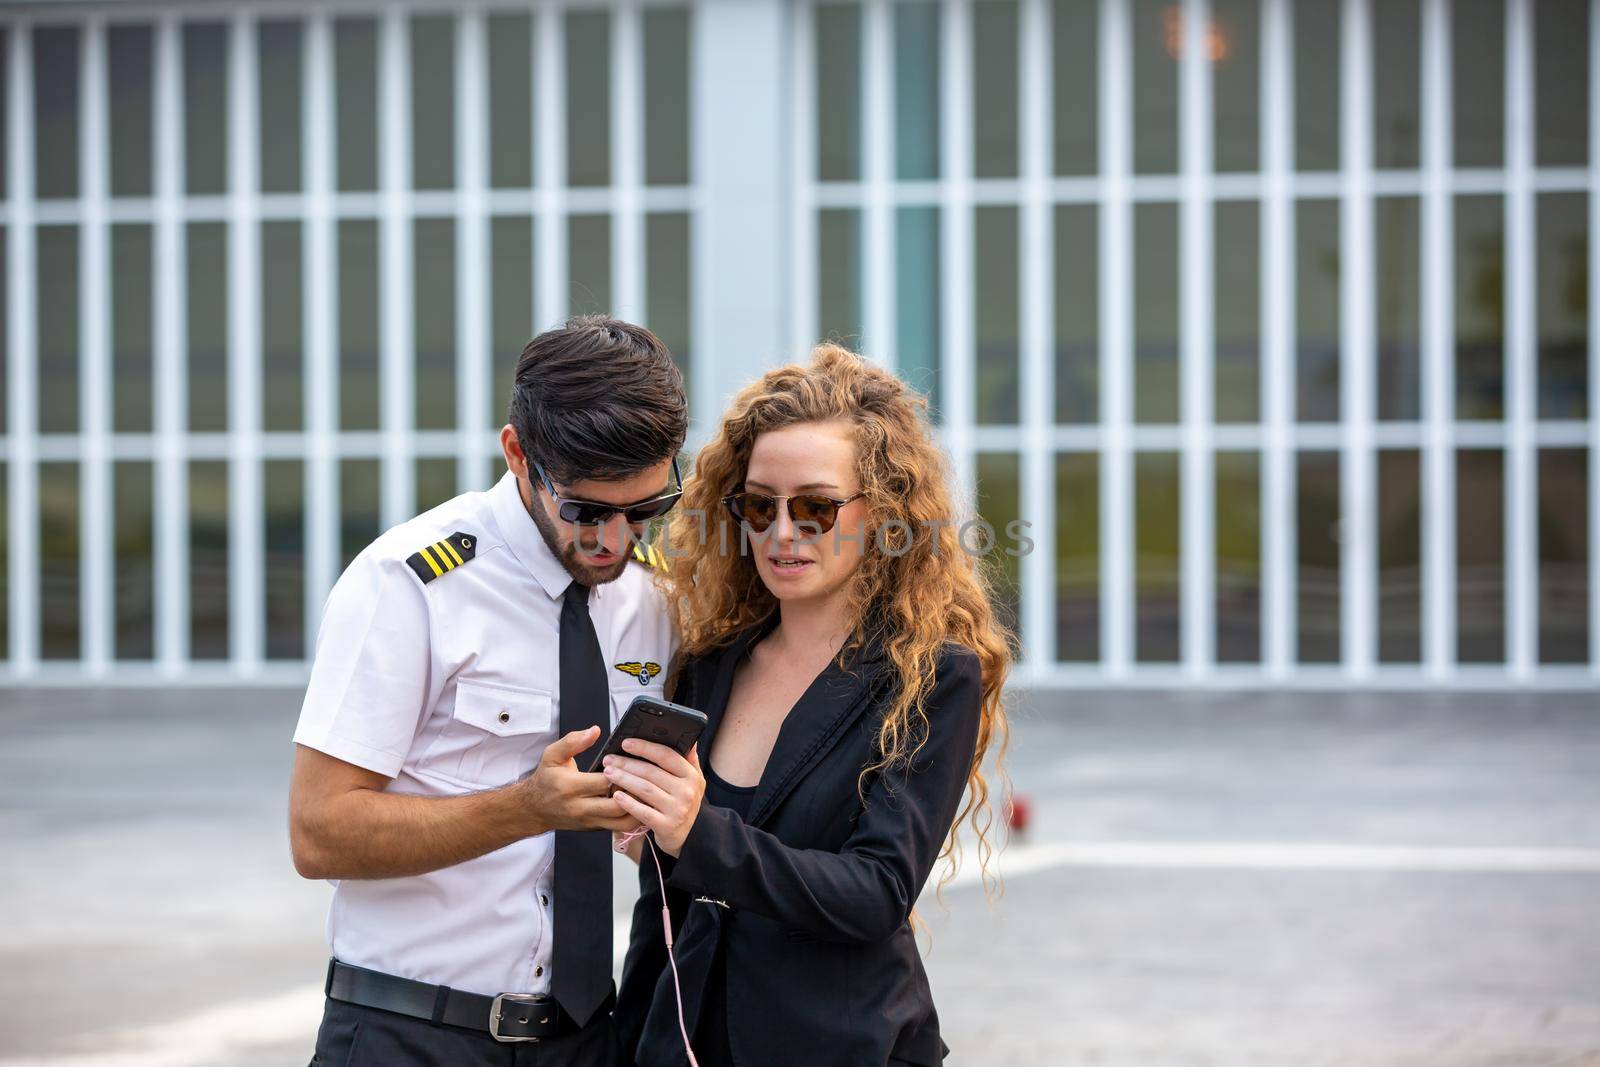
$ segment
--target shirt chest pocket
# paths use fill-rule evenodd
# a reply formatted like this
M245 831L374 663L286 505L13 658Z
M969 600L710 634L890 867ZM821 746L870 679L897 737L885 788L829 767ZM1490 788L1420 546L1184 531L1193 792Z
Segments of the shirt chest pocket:
M458 681L454 708L449 721L444 722L423 768L467 784L485 786L503 785L532 770L539 754L552 738L554 728L552 695L548 692L472 681Z

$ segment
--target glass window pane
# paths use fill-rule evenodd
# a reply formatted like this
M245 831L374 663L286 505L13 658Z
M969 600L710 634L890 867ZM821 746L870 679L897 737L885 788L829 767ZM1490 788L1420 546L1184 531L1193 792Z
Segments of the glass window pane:
M378 137L376 23L372 18L343 18L335 20L336 112L337 186L340 191L368 191L377 189L377 141Z
M152 194L153 31L147 26L114 25L107 29L107 44L109 115L110 188L113 196L145 197Z
M296 192L301 188L301 117L303 89L302 66L302 25L296 21L264 21L259 25L257 42L260 84L259 99L259 155L261 168L260 185L263 193Z
M974 209L975 301L976 351L974 417L978 424L1016 424L1019 416L1020 366L1019 254L1018 209L1011 206L981 206Z
M1505 618L1504 495L1504 452L1492 449L1458 450L1456 474L1457 600L1457 660L1463 663L1504 663L1506 641Z
M413 232L415 257L413 279L415 426L419 429L449 429L455 427L456 377L456 323L455 224L452 219L415 219Z
M691 122L689 101L690 21L687 9L658 9L647 11L643 17L645 108L645 180L647 184L687 184L690 179Z
M896 344L895 362L899 375L908 383L928 397L933 416L937 421L941 403L939 374L941 355L940 306L941 250L939 209L935 207L901 207L896 210Z
M1178 455L1170 452L1140 452L1135 455L1135 567L1136 661L1141 662L1177 662L1180 657L1180 487Z
M814 107L816 119L817 179L823 181L859 179L861 171L861 8L855 4L818 4L815 9L816 78Z
M1504 359L1504 211L1502 198L1495 196L1458 197L1455 207L1456 415L1462 419L1500 419L1503 413Z
M183 28L183 54L186 190L191 194L221 194L227 189L227 171L228 27L223 23L187 23Z
M43 27L33 30L35 149L35 195L39 198L76 197L79 193L79 91L80 35L77 27Z
M153 234L150 224L118 224L111 227L112 365L113 428L118 432L150 432L153 424L153 347L152 296Z
M1165 0L1134 0L1132 7L1133 111L1133 165L1136 173L1175 173L1178 168L1178 62L1183 46L1183 15L1180 7Z
M1419 0L1382 0L1371 6L1371 46L1373 50L1373 163L1380 168L1416 168L1420 162L1421 13Z
M38 353L38 430L44 433L73 433L79 430L79 232L77 226L40 226L36 232L38 291L36 296Z
M271 460L264 463L263 478L265 508L264 559L265 569L266 657L278 660L300 660L306 657L306 610L305 605L303 464L297 460Z
M1056 508L1055 525L1056 581L1056 658L1065 662L1097 662L1100 657L1100 524L1099 457L1097 453L1064 453L1056 456L1055 483Z
M492 268L491 289L492 309L493 383L489 399L488 426L497 429L505 424L517 364L523 349L534 335L533 308L533 220L525 216L492 218L490 225Z
M1305 421L1330 421L1339 419L1340 364L1340 319L1339 206L1337 201L1301 201L1296 208L1297 373L1298 419Z
M1019 502L1019 459L1016 453L978 453L975 458L976 502L978 515L986 526L963 526L958 532L963 550L983 557L980 562L986 567L994 585L996 611L1002 624L1015 633L1019 617L1020 548L1015 534L1020 530L1014 525L1020 517Z
M610 99L610 14L603 11L568 12L564 17L566 38L567 181L571 186L604 186L610 183L611 104Z
M1416 663L1421 661L1422 641L1420 461L1417 450L1382 450L1377 455L1378 659L1386 663Z
M39 544L39 625L40 655L44 660L77 659L81 656L80 633L80 537L81 531L79 469L75 463L40 463L38 470Z
M1593 578L1589 553L1588 467L1589 459L1583 449L1548 449L1538 452L1539 515L1538 522L1538 598L1540 662L1551 663L1587 663L1590 642L1588 608Z
M454 184L455 131L454 126L455 90L454 17L445 15L414 16L411 21L411 64L412 174L414 189L451 189Z
M415 468L415 503L419 513L430 509L456 496L456 461L452 458L435 458L418 459Z
M1538 413L1541 418L1588 418L1588 288L1589 216L1587 198L1583 193L1556 193L1537 197L1537 255L1535 295L1538 321Z
M1339 0L1293 0L1293 15L1295 106L1295 166L1300 171L1338 169L1339 163L1341 24Z
M346 430L373 430L378 428L379 382L378 345L378 233L376 221L368 219L348 219L338 223L339 323L339 384L340 428Z
M378 461L371 459L352 459L340 461L339 486L341 503L340 530L341 570L348 567L350 563L379 533L379 506L380 474Z
M1298 660L1303 663L1333 663L1339 661L1341 627L1339 454L1335 452L1301 452L1297 458L1298 495L1296 517L1297 526Z
M295 221L264 221L261 232L262 426L267 431L292 431L302 429L304 336L302 311L303 273L301 222Z
M1260 292L1260 207L1255 201L1221 201L1215 205L1214 242L1214 291L1215 313L1214 366L1214 409L1217 422L1258 422L1260 415L1260 363L1261 339Z
M1213 26L1211 48L1213 58L1214 166L1218 172L1257 171L1260 165L1260 0L1212 0Z
M1135 305L1138 309L1135 324L1134 411L1136 422L1177 422L1180 413L1178 351L1180 322L1179 307L1179 225L1177 204L1169 203L1142 203L1134 206Z
M1420 201L1414 197L1378 198L1374 204L1375 230L1376 369L1377 406L1379 419L1412 420L1420 418L1420 318L1421 251L1420 246Z
M973 46L973 135L974 175L980 178L1014 178L1019 172L1019 87L1018 80L1019 14L1015 0L995 0L971 7Z
M861 329L862 255L861 212L855 209L825 209L818 212L817 223L818 247L818 312L817 337L852 347L859 339Z
M569 219L569 263L570 313L575 314L609 314L611 310L611 220L608 214L572 215Z
M1054 276L1055 378L1055 420L1061 423L1093 423L1098 417L1099 373L1099 310L1098 209L1093 205L1060 205L1055 208Z
M690 255L691 242L690 217L687 213L657 213L646 216L647 296L646 319L648 326L667 346L684 378L686 390L691 389L692 343L690 329L692 309Z
M1261 655L1261 573L1260 454L1255 452L1217 452L1215 459L1215 630L1217 662L1259 662Z
M228 275L227 236L225 223L190 223L187 227L187 254L188 276L187 301L187 379L189 403L189 429L193 431L223 431L227 429L227 398L228 359L227 314Z
M1589 85L1588 55L1590 48L1589 3L1585 0L1540 0L1530 5L1534 21L1534 64L1536 116L1535 156L1537 165L1584 165L1588 163Z
M113 656L119 660L148 660L154 657L154 626L153 505L154 483L153 464L147 461L122 461L113 464L112 498L114 531L113 592L114 605Z
M503 13L488 16L489 179L491 186L498 188L529 188L533 183L533 100L534 84L531 17L525 14Z
M1098 6L1077 0L1054 0L1052 11L1054 173L1058 175L1089 175L1098 171Z
M1505 41L1506 21L1503 0L1453 0L1450 11L1453 83L1454 164L1461 167L1494 167L1502 165L1504 145Z
M918 2L897 4L894 9L896 176L903 180L938 178L940 158L940 17L943 9L937 5Z
M196 660L227 659L229 650L228 489L227 463L214 461L198 461L189 465L190 549L190 656Z

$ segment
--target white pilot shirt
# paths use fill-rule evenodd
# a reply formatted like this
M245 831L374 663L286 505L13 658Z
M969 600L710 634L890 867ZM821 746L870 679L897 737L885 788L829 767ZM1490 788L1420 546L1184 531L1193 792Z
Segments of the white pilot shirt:
M314 664L294 741L392 778L385 791L424 796L457 795L506 784L534 768L544 748L560 735L559 624L563 593L572 579L545 543L521 501L515 477L508 472L491 490L462 495L384 533L354 560L330 592L318 634ZM551 989L554 835L548 832L451 867L414 877L336 881L328 922L330 949L343 962L476 993L547 993ZM665 669L677 644L665 606L645 566L633 564L616 580L593 589L589 609L608 670L612 727L635 695L662 696ZM458 532L475 539L474 557L425 583L407 566L406 557Z

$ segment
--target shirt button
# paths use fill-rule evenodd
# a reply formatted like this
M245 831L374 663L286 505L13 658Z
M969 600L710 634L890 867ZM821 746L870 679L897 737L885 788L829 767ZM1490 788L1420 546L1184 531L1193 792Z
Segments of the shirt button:
M540 967L536 967L535 976L538 977L543 977L544 969L541 965Z
M548 906L548 897L544 894L541 893L540 896L541 905Z
M504 724L509 723L511 716L508 710L502 710L499 714L498 719L500 723Z

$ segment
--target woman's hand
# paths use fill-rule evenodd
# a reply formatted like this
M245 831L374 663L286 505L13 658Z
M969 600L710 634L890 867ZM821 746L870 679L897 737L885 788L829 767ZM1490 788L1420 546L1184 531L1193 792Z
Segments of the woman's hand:
M706 783L698 761L696 745L685 758L669 747L637 738L627 738L621 745L627 756L606 756L603 773L616 788L614 798L622 810L654 833L656 844L670 855L677 857L698 814Z

